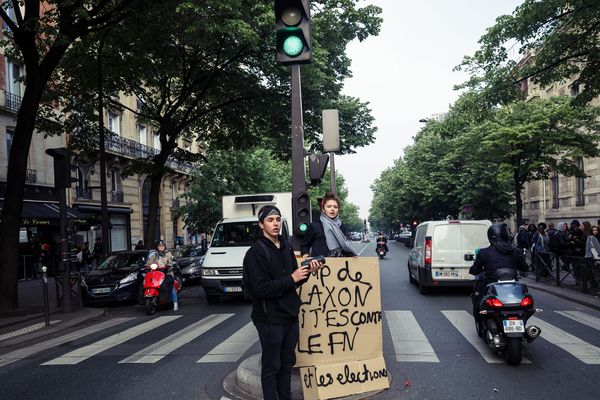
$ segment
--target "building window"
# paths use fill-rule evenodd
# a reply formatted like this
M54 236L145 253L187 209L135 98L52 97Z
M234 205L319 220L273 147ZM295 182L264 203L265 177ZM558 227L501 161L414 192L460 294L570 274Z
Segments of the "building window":
M146 126L140 125L138 125L139 143L145 145L147 145L147 130Z
M3 2L3 7L11 21L16 25L18 25L18 24L15 13L12 3L8 2ZM4 20L3 23L3 28L4 30L9 32L11 31L8 25Z
M572 97L577 96L579 93L579 84L574 84L570 86L570 93Z
M8 59L6 60L5 83L5 106L8 108L16 111L19 110L24 86L22 80L24 73L23 66L15 63Z
M576 206L585 206L584 188L585 190L585 177L576 177ZM576 158L576 165L580 172L584 175L584 166L582 158Z
M551 179L552 185L552 208L554 209L558 209L559 207L559 177L558 172L555 172L554 177L553 175Z
M80 198L92 199L92 194L90 190L89 189L88 190L89 182L84 172L79 168L77 170L77 197Z
M109 112L108 117L108 129L116 135L121 137L121 119L120 115L112 112Z
M14 136L14 129L10 128L7 128L6 131L6 139L7 155L7 159L9 156Z
M111 171L111 202L123 202L124 200L122 189L122 182L120 174L116 168Z

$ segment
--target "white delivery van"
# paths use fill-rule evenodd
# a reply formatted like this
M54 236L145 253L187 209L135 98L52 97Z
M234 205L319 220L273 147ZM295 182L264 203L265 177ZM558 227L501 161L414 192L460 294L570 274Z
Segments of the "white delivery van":
M201 271L201 282L209 304L217 304L221 296L242 295L241 283L243 270L242 264L245 255L257 236L262 234L258 224L257 214L261 207L268 204L277 206L282 214L282 222L281 235L289 238L288 222L291 217L291 193L286 192L282 193L273 193L223 196L223 219L217 223L215 230L204 259Z
M410 282L418 284L421 293L425 295L432 287L447 286L472 286L474 277L468 273L470 267L473 263L476 249L488 247L487 231L492 222L488 220L447 220L443 221L427 221L418 225L409 247L408 268Z

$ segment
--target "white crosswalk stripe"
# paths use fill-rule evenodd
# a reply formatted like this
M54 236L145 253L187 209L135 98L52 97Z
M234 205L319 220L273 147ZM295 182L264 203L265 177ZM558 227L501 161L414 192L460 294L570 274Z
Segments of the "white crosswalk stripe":
M600 318L578 311L555 311L559 314L566 317L593 328L600 331Z
M441 310L442 314L450 321L463 336L480 354L487 363L504 363L505 361L486 344L483 341L478 335L476 331L473 316L465 310ZM531 363L531 361L523 357L521 363Z
M533 316L528 322L530 324L536 325L540 327L542 332L540 337L561 348L586 364L600 364L600 348L592 345L551 324L545 322Z
M428 340L411 311L405 311L393 310L384 312L387 320L390 334L391 335L397 361L402 362L440 362Z
M197 361L197 363L231 362L235 362L239 360L258 340L258 332L251 321L204 356Z
M123 360L118 363L156 363L175 350L208 331L235 314L213 314L173 334L154 344L143 349L129 357Z
M99 323L62 336L27 346L27 347L10 352L6 354L0 355L0 367L10 364L46 350L59 346L63 344L89 335L123 323L131 320L134 318L115 318L110 320Z
M159 317L136 326L84 347L77 349L62 356L54 359L42 364L43 365L72 365L77 364L91 357L138 336L181 317L181 315L175 316L165 316Z

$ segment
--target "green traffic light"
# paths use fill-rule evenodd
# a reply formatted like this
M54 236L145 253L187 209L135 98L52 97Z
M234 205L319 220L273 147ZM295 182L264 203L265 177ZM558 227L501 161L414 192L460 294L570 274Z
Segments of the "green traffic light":
M300 233L301 232L306 232L308 228L308 225L305 223L301 223L298 228L299 228Z
M297 36L291 35L286 38L283 43L283 50L285 54L291 57L295 57L301 54L304 48L304 45L301 39Z

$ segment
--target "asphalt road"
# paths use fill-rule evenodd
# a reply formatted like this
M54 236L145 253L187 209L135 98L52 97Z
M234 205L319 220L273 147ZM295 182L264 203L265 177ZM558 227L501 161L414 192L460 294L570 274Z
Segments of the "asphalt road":
M245 358L260 351L250 319L250 304L238 299L226 300L217 305L207 305L201 286L185 288L180 312L162 311L154 318L145 316L141 307L132 304L111 308L106 317L12 349L2 349L0 356L1 399L140 399L144 398L179 399L221 399L227 396L222 387L222 381ZM600 390L600 312L542 292L532 291L537 306L545 310L538 317L543 325L542 337L526 347L524 355L530 362L513 367L507 365L489 349L477 350L481 344L476 336L470 315L469 289L443 289L426 296L420 295L416 286L409 284L406 264L407 248L391 241L389 254L380 262L382 303L384 312L383 345L385 360L393 380L390 390L377 396L378 399L596 399ZM363 256L374 256L374 244L354 243ZM2 362L8 352L13 352L14 359ZM24 351L32 353L23 357Z

